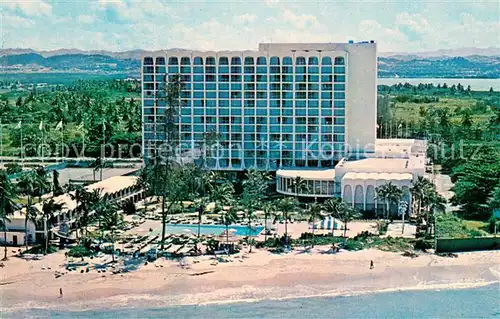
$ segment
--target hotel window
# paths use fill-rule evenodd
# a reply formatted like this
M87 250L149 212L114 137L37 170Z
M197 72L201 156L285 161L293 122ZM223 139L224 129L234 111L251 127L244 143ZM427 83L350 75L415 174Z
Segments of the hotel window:
M207 57L206 60L206 65L213 65L217 64L215 62L215 58L213 57Z
M334 73L339 74L344 74L345 72L345 67L341 66L335 66L334 69Z
M156 65L165 65L165 58L163 57L157 57L156 60Z
M142 64L147 65L152 65L154 64L153 59L152 57L145 57L144 59L144 63Z
M200 57L195 57L193 60L193 64L196 65L203 65L203 59Z
M220 57L219 60L219 65L228 65L229 63L228 58L226 57Z
M244 62L245 65L252 65L253 67L254 63L254 58L252 57L245 57Z
M316 57L309 57L308 62L309 65L318 65L318 58Z
M169 65L178 65L178 58L176 57L170 57L169 60Z
M296 60L296 65L306 65L306 61L304 57L297 57Z
M258 57L257 60L257 65L267 65L266 62L266 58L261 56L262 57Z
M345 63L344 58L342 57L336 57L335 60L335 65L344 65Z
M332 65L332 61L331 57L323 57L322 59L322 63L320 64L325 65Z

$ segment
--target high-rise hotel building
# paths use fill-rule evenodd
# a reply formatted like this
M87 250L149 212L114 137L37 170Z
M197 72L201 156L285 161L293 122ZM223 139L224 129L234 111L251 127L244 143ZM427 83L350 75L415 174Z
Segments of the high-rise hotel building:
M179 74L183 83L181 95L181 106L178 112L178 133L182 154L199 154L200 149L205 143L206 133L215 133L217 143L206 162L209 167L220 170L241 170L253 167L271 170L296 167L321 168L333 168L347 153L373 152L376 135L376 80L377 74L376 45L373 41L356 43L296 44L260 43L258 51L233 51L205 52L174 49L145 55L142 60L143 142L145 157L150 156L152 152L164 139L162 126L164 122L163 116L166 106L165 97L165 86L174 75Z

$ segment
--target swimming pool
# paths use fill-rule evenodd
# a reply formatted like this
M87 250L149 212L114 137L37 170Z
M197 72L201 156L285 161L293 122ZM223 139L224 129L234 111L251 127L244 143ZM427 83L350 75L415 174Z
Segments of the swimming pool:
M248 226L236 225L230 225L228 230L233 231L233 235L242 236L257 236L261 233L264 228L263 226L257 226L250 228ZM194 224L166 224L166 232L172 234L179 234L183 233L188 234L190 233L197 234L198 230L198 225ZM205 235L219 235L227 229L224 225L203 225L203 223L200 227L200 234Z

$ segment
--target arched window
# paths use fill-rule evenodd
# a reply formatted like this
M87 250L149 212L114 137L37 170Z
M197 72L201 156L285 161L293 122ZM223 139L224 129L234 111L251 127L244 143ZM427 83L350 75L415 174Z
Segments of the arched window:
M330 65L332 64L332 60L331 57L323 57L322 60L322 65Z
M284 66L285 65L292 65L293 63L292 58L290 57L284 57L282 62Z
M170 57L168 61L169 61L169 65L178 65L178 58L176 57Z
M165 65L165 58L163 57L157 57L156 60L156 65Z
M213 57L207 57L206 60L206 65L215 65L215 58Z
M232 57L231 60L231 65L241 65L241 61L240 57Z
M271 57L270 60L270 65L280 65L279 58L280 57Z
M261 57L263 56L257 58L257 65L266 65L266 57Z
M297 57L296 60L296 65L306 65L306 61L304 57Z
M318 65L318 58L316 57L309 57L308 62L309 65Z
M254 63L254 58L252 57L245 57L244 61L245 65L252 65L253 67Z
M151 57L145 57L144 60L144 65L153 65L153 58Z
M345 64L344 59L343 57L336 57L335 60L335 65L343 65Z
M200 57L195 57L193 61L193 64L196 65L203 65L203 59Z
M228 62L228 58L226 57L220 57L219 60L219 65L226 65L230 64Z
M182 57L181 60L181 65L190 65L190 58L188 57Z

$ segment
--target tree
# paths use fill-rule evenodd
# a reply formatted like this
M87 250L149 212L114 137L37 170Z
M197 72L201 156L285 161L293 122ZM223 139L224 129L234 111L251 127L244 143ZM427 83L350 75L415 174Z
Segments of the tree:
M431 229L430 225L433 225L435 220L435 214L439 212L440 213L444 213L446 209L446 203L447 203L446 199L437 192L435 186L431 185L434 187L430 187L425 190L424 198L424 202L426 206L426 221L427 225L426 230L426 235L430 235L429 229Z
M229 246L229 226L232 224L236 223L238 220L237 212L235 207L231 207L228 211L223 213L220 218L220 220L221 224L225 225L226 229L226 245L227 249ZM229 250L228 248L227 250L227 255L229 255Z
M335 218L338 214L338 212L341 207L342 202L340 198L334 197L336 198L330 198L324 202L324 208L329 214L333 218L332 237L334 236L335 228Z
M298 176L293 180L291 187L296 195L297 202L300 194L298 193L310 191L309 190L307 184L307 180L304 180L302 177Z
M491 193L491 195L489 199L488 198L488 203L489 207L492 211L496 210L500 210L500 186L499 184Z
M25 228L25 239L26 251L28 248L28 222L36 220L36 212L33 206L33 197L41 197L44 192L49 186L46 176L44 168L36 168L22 175L21 176L17 185L19 193L27 196L27 200L25 220L24 224Z
M270 201L267 201L262 204L262 209L264 213L264 241L267 241L267 231L268 233L267 226L267 222L269 217L276 209L276 204Z
M344 225L344 231L343 235L344 239L344 245L346 241L346 234L348 227L348 223L355 219L360 217L361 215L357 209L345 203L341 203L336 213L335 212L335 217L341 221Z
M56 170L54 170L53 173L53 179L52 183L53 187L53 196L58 196L63 194L64 193L62 188L59 182L59 172Z
M44 235L45 241L44 250L44 254L47 254L48 250L49 232L48 228L49 226L49 220L54 217L54 213L60 211L63 207L63 205L59 203L56 203L53 198L48 201L44 202L42 206L42 217L44 224Z
M277 208L281 213L280 217L284 220L285 226L285 243L288 248L289 246L288 227L289 214L295 210L298 205L297 200L291 197L286 197L281 199L278 202Z
M0 170L0 218L2 223L2 227L4 232L4 256L3 260L7 260L7 223L10 222L9 216L13 214L16 209L15 203L14 202L17 197L17 193L15 188L8 176L4 170Z
M389 219L390 211L391 204L398 203L401 199L403 196L403 191L391 182L390 182L377 187L376 188L377 199L381 198L385 201L386 205L385 215L386 219Z
M416 205L417 215L420 216L421 214L422 203L425 193L425 189L431 186L432 184L430 181L423 176L418 176L417 180L412 181L412 186L410 189L410 191L412 195L414 204Z
M491 212L488 208L488 200L493 189L500 186L500 161L498 161L500 154L496 151L492 151L484 154L472 156L464 163L454 167L451 174L451 180L455 183L451 190L455 193L450 201L455 205L460 207L459 214L466 219L471 219L486 220L491 216Z
M102 226L104 230L110 231L109 239L111 240L112 246L112 262L115 262L115 248L116 234L116 230L124 226L123 215L118 212L116 205L108 201L102 207L102 212L103 214L101 218L102 220Z
M37 180L37 174L33 171L31 171L22 175L17 185L19 193L27 196L27 201L25 219L24 225L25 229L25 234L24 238L25 242L26 250L28 250L28 223L30 220L33 221L36 219L36 213L33 209L33 197L36 196Z
M321 214L323 209L322 205L321 205L317 203L314 203L308 207L307 213L309 218L308 217L308 222L312 224L312 239L311 246L313 249L315 241L314 234L316 219L321 218Z

